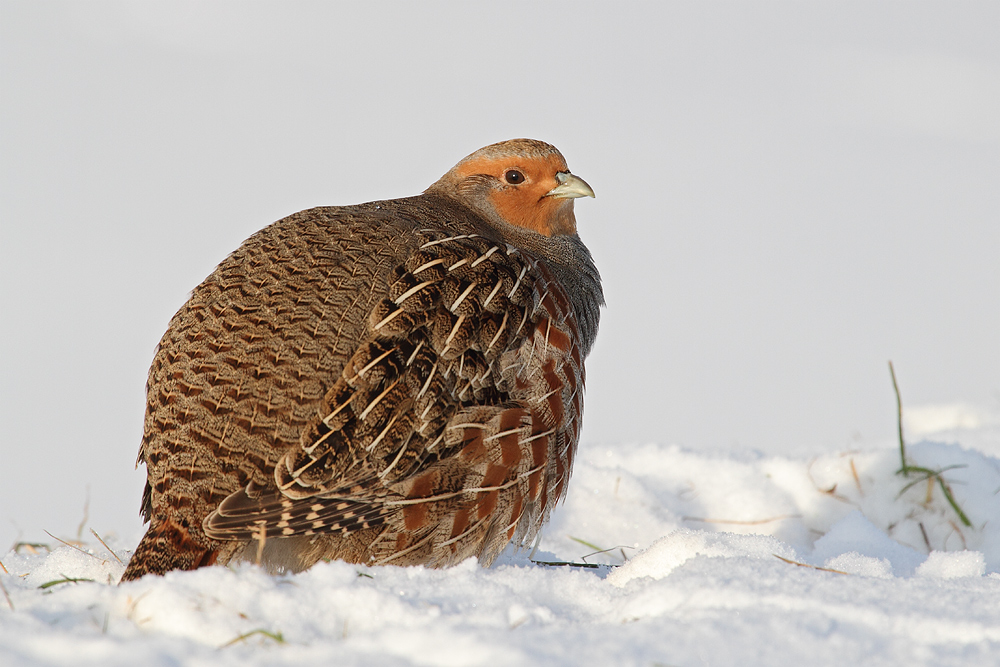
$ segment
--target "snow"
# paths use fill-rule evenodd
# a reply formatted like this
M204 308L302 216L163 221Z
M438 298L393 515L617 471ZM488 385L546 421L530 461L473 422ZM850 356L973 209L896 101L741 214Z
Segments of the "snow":
M8 600L0 600L0 665L305 665L731 665L1000 665L1000 460L991 455L1000 432L994 424L980 424L971 441L991 443L987 451L927 440L907 448L907 464L938 471L970 525L965 525L936 480L900 476L898 447L836 453L808 459L700 452L672 445L583 446L567 500L554 515L534 553L508 551L491 569L469 561L447 570L323 563L300 575L269 575L252 565L174 573L117 586L130 545L89 543L33 553L25 547L1 557L8 574L0 574Z

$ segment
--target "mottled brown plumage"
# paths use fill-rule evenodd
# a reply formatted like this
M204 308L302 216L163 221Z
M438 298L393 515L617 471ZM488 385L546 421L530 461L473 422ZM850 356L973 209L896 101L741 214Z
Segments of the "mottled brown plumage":
M602 298L599 274L575 229L572 198L594 194L583 181L570 174L560 153L547 143L521 139L488 146L466 158L420 196L345 207L315 208L284 218L251 237L201 284L173 319L157 350L149 375L144 435L138 458L149 474L141 510L150 526L128 566L124 579L246 558L274 570L299 571L326 557L361 563L450 565L472 555L489 564L511 539L520 544L532 539L566 489L581 426L585 359L595 338Z

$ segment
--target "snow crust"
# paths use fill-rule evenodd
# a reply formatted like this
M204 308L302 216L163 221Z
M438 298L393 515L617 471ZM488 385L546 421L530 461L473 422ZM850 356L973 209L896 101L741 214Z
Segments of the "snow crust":
M903 665L1000 665L1000 459L958 445L926 442L908 448L908 463L940 473L969 526L945 497L937 477L899 475L898 449L837 453L809 460L696 452L676 446L649 444L582 448L567 502L555 513L534 553L508 551L490 570L469 561L447 570L323 563L300 575L270 576L251 565L206 568L117 585L130 551L110 540L114 554L96 542L35 553L23 548L3 555L0 577L7 598L0 601L0 664L8 665L456 665Z

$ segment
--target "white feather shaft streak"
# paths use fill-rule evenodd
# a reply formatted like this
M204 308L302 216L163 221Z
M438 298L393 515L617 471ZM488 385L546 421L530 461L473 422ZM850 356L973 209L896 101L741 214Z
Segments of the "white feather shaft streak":
M384 438L393 425L398 419L401 413L396 413L382 431L365 450L369 451L373 450Z
M470 268L474 268L484 261L485 261L494 253L500 249L496 246L492 246L487 252L478 258L470 264Z
M363 378L366 372L375 366L393 352L397 348L391 348L374 359L356 373L354 377L348 380L349 385L354 380L358 378Z
M425 249L433 246L451 241L472 238L477 238L478 234L464 234L462 235L456 235L428 242L420 246L421 249Z
M438 258L423 264L416 269L412 271L412 275L416 275L431 267L442 264L446 261L442 258Z
M432 281L425 281L411 288L398 297L394 302L397 306L402 304L406 299L426 287L437 281L430 280Z
M395 388L401 379L397 379L371 402L358 417L359 421L363 421L376 405L394 388Z
M508 294L508 298L512 298L514 294L520 285L527 271L528 266L524 266L521 270L519 275L514 285L511 290Z
M465 300L478 284L478 282L473 281L459 296L452 305L449 310L454 313L461 303Z
M459 316L456 323L451 331L445 341L445 348L447 349L456 336L460 328L465 321L467 317L463 315Z
M498 280L496 284L492 290L482 304L482 308L485 309L487 308L489 304L498 292L502 286L502 280Z

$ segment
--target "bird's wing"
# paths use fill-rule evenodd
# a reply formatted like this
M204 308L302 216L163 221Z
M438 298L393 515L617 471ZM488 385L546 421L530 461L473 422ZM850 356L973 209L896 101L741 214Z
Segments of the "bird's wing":
M277 464L273 489L248 487L228 496L204 522L205 533L216 539L241 539L349 532L390 522L405 531L419 531L449 518L453 521L445 529L455 541L478 538L499 515L504 526L489 528L503 541L532 535L563 492L579 434L582 411L583 367L576 317L565 293L546 266L514 247L476 235L452 235L422 229L428 240L395 271L388 293L371 312L366 335L323 401L325 414Z

